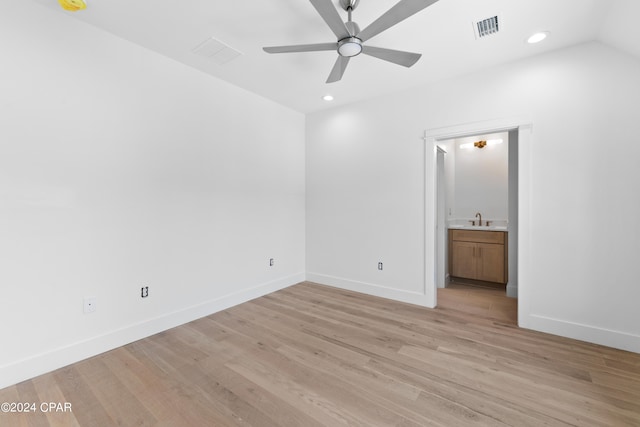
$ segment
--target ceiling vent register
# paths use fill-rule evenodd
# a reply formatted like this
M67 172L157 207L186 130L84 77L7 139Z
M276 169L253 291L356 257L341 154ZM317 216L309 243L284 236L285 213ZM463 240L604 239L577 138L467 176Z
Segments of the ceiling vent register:
M219 65L222 65L242 55L242 53L234 49L222 42L214 38L208 38L191 51L197 55L202 56L211 60Z
M474 22L474 28L476 39L479 39L496 34L501 30L502 24L502 20L499 14L492 17L481 20Z

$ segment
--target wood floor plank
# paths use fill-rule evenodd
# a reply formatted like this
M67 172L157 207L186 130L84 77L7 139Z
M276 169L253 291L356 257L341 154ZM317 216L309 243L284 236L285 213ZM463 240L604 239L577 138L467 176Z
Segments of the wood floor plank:
M40 400L33 381L29 381L18 384L16 387L19 397L18 402L35 404L35 406L28 418L29 424L30 427L48 427L50 424L47 416L47 412L42 411Z
M224 362L216 363L211 370L213 379L222 384L229 390L264 415L255 425L265 425L268 421L271 425L286 426L301 426L318 427L323 425L305 413L306 412L285 402L278 394L259 386L253 382L229 368Z
M44 375L27 382L33 383L37 393L38 397L37 401L43 403L60 403L64 404L69 403L60 389L55 379L52 375ZM71 405L70 411L65 411L47 412L47 418L51 427L78 427L80 426L73 412L73 406Z
M6 407L0 414L0 426L23 427L29 427L29 421L32 415L28 413L8 412L12 410L17 410L17 408ZM18 386L13 386L0 390L0 404L4 405L9 404L22 402L18 389Z
M74 415L81 426L100 425L116 425L116 421L106 408L102 405L90 386L80 373L77 367L81 364L93 364L98 360L90 359L59 370L53 373L55 379L63 393L66 401L71 403L74 410Z
M374 422L369 411L362 411L361 399L348 400L350 386L344 379L333 374L327 375L312 367L304 369L293 360L280 353L273 347L261 342L262 332L257 331L253 328L248 328L241 322L233 323L229 318L219 320L229 322L225 326L235 328L237 335L232 338L237 345L244 345L247 352L254 352L260 356L251 359L253 363L240 365L236 363L228 364L234 371L253 376L260 375L264 376L270 384L279 383L279 392L296 395L300 395L300 390L304 390L303 394L315 396L304 402L308 403L319 404L314 410L319 408L327 414L342 413L346 415L341 421L349 420L350 425L357 422L363 425ZM401 421L406 425L412 425L400 415L396 414L383 405L372 405L376 410L376 420L388 419L388 425L395 425ZM331 390L334 399L342 403L341 411L334 407L335 403L321 398L322 395L328 395L327 390ZM363 424L359 420L369 420ZM256 364L253 359L261 361ZM340 395L346 398L340 399ZM253 370L250 374L248 369Z
M257 324L262 325L270 330L272 334L280 339L284 345L290 344L297 348L304 349L315 354L322 354L332 358L339 363L346 362L362 365L368 362L370 358L361 354L328 342L306 333L283 318L279 312L270 310L251 304L247 304L243 315Z
M545 412L558 420L571 425L588 425L609 426L613 422L633 425L634 419L625 410L613 408L607 403L586 398L570 391L550 386L539 379L533 380L504 371L493 370L484 364L458 358L455 362L456 371L454 375L457 382L486 389L493 389L498 397L505 400L517 399L520 404L540 412ZM436 367L444 371L452 363L450 355L442 354L433 350L407 347L400 350L400 354L408 356L423 363L432 369ZM500 383L500 389L494 386Z
M110 353L110 357L106 357L102 360L118 378L126 389L137 397L140 402L158 421L173 419L177 417L192 425L204 425L206 419L202 417L195 411L190 402L176 396L172 391L172 383L158 374L141 360L133 355L125 348L119 348Z
M156 420L153 416L141 403L138 399L136 394L130 392L102 360L109 357L108 354L97 357L89 363L85 362L78 363L76 366L78 372L89 386L97 400L117 425L123 425L128 424L146 426L155 424Z
M161 333L23 383L0 390L0 402L71 402L74 411L60 414L0 414L0 426L109 426L113 425L204 426L412 426L631 426L640 426L640 355L615 349L518 328L515 324L515 301L496 290L461 286L439 291L440 308L434 310L311 283L302 283Z
M519 405L513 404L507 400L502 400L480 390L452 382L440 379L427 373L391 362L379 361L372 360L367 367L376 372L380 372L411 384L421 389L423 393L434 395L465 406L472 410L485 415L507 425L513 426L532 427L558 425L557 421L544 414L523 410Z

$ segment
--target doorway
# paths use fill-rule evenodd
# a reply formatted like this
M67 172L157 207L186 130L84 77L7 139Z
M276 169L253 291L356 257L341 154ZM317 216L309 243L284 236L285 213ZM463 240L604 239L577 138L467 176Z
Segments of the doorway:
M437 286L444 281L445 268L442 260L446 258L445 245L442 244L443 228L441 219L443 210L442 203L442 181L446 174L438 165L442 166L443 141L475 135L503 132L509 132L509 155L508 166L509 172L508 207L510 219L507 226L509 251L509 275L506 293L511 297L518 297L518 325L527 327L528 322L528 303L527 272L529 268L529 246L530 237L528 233L530 217L529 208L530 181L528 176L531 159L531 121L524 119L503 119L427 130L424 139L426 143L425 162L425 295L430 307L437 307Z
M437 162L437 261L437 287L442 288L454 280L461 283L505 290L509 276L508 259L516 260L517 245L508 245L508 223L517 223L517 207L509 209L511 196L517 197L517 156L511 157L515 164L510 168L509 153L517 148L517 133L501 132L438 141ZM482 244L477 258L474 253L470 258L461 254L477 244L468 243L475 236L485 238L491 237L500 241ZM464 242L457 243L460 231L465 235ZM511 233L517 234L517 228L512 228ZM510 287L516 289L513 278ZM448 258L449 262L443 263L442 258Z
M508 223L517 222L517 210L509 209L511 197L517 197L517 156L510 157L516 164L511 166L509 153L517 149L517 132L501 132L439 141L437 147L437 251L437 280L439 307L512 324L517 324L517 301L507 296L507 283L511 283L509 289L517 289L513 279L509 280L508 259L517 259L517 246L508 244L508 237L510 233L517 235L517 227L507 233ZM500 239L500 243L469 243L474 237ZM470 246L481 248L469 253ZM458 242L460 231L466 237ZM449 262L443 263L442 258L448 258Z

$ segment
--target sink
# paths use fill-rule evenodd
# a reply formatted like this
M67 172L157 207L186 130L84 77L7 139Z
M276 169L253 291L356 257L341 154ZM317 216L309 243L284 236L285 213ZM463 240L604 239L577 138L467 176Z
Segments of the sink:
M465 229L472 230L493 231L506 231L508 227L504 226L486 226L460 225L451 225L447 228L452 229Z

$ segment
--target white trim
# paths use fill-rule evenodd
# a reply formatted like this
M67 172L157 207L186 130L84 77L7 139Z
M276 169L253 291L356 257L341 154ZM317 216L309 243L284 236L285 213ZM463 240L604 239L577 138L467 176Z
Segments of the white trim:
M515 116L517 117L493 119L436 128L431 128L426 130L425 138L430 139L441 140L466 137L467 136L473 136L478 134L497 133L514 129L524 126L531 126L532 122L531 118L527 116Z
M629 351L637 353L640 353L640 336L633 334L592 326L539 315L531 315L529 329L543 332L605 346Z
M517 254L518 274L517 278L518 316L518 326L528 328L530 323L530 303L532 298L530 290L532 286L530 279L532 275L532 253L531 248L533 223L532 212L532 203L533 185L532 174L533 152L533 124L519 126L518 147L518 245Z
M18 361L8 365L0 366L0 389L4 388L108 351L166 330L212 314L301 282L305 281L305 273L298 273L293 275L275 280L233 293L151 319L147 320L79 342Z
M437 303L437 290L435 274L435 265L436 201L437 193L435 188L437 181L436 153L438 141L488 133L493 133L518 129L519 133L518 182L519 201L518 254L518 287L515 291L518 295L518 321L520 326L527 327L529 312L529 295L521 290L527 283L525 275L529 270L530 256L529 246L531 239L529 231L531 227L530 201L531 195L531 181L530 177L532 156L532 134L533 126L530 117L512 117L473 122L444 127L427 129L423 138L425 142L424 181L425 185L424 214L425 228L424 291L429 307L435 307Z
M308 281L370 295L411 304L427 307L427 300L424 294L416 292L405 291L369 283L342 278L323 274L307 272L306 277Z
M428 307L433 308L437 307L437 280L435 276L437 271L436 264L437 245L436 231L437 225L436 221L437 215L437 160L438 140L427 130L424 137L425 143L424 180L425 186L424 209L425 236L424 243L424 284L423 288Z

